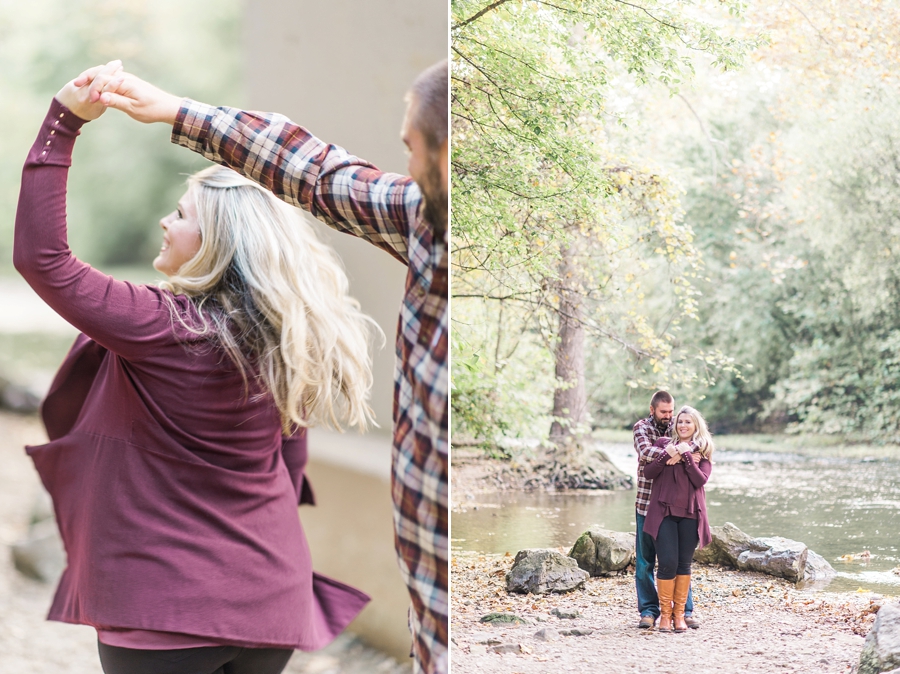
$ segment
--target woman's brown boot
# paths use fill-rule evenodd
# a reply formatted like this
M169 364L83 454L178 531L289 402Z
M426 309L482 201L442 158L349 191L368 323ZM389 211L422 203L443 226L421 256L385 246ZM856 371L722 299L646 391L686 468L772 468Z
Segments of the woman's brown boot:
M674 632L683 632L687 631L688 627L685 621L685 607L690 587L691 579L691 575L676 575L674 582L673 598L674 604Z
M675 580L671 579L666 580L657 578L657 592L659 600L660 612L658 627L658 631L672 632L673 592L674 592Z

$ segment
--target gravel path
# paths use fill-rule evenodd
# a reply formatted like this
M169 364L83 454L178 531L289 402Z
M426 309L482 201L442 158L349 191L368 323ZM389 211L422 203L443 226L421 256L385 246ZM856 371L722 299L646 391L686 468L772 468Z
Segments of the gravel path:
M541 596L506 594L503 578L513 562L511 556L463 553L454 555L451 565L452 598L451 649L452 674L534 674L550 672L593 672L658 674L718 674L736 672L814 672L818 674L851 672L857 664L864 638L883 599L869 593L853 594L803 593L790 584L761 574L739 572L695 564L694 591L700 628L680 635L637 629L633 575L589 579L584 589L564 595ZM481 624L480 618L492 612L514 614L529 621L526 625ZM553 611L581 613L577 619L564 619L554 615ZM575 629L590 633L580 636L563 636L558 632ZM537 635L542 629L551 634L548 641Z
M40 489L39 479L23 449L24 444L38 444L46 440L38 419L0 412L0 674L102 674L96 648L96 633L92 628L45 621L55 588L24 577L13 568L9 546L26 535L32 506ZM409 674L411 667L408 663L401 664L380 652L366 646L351 634L345 633L327 648L314 653L295 653L285 672L291 674Z

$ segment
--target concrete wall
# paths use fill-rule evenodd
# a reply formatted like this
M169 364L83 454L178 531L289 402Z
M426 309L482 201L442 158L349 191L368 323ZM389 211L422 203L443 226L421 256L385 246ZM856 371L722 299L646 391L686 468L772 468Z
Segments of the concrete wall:
M321 139L340 145L386 171L406 173L407 158L399 134L405 108L404 95L419 71L448 56L448 3L443 0L247 0L244 33L247 105L251 109L280 112L308 128ZM352 294L361 302L364 310L378 321L387 336L387 346L376 354L373 404L381 429L366 436L315 431L310 436L311 461L309 472L320 505L300 510L317 570L356 586L373 596L373 601L350 628L368 642L402 659L408 657L410 640L405 619L409 600L394 558L390 487L390 437L394 363L393 344L406 267L370 245L320 226L320 233L339 251L350 278Z

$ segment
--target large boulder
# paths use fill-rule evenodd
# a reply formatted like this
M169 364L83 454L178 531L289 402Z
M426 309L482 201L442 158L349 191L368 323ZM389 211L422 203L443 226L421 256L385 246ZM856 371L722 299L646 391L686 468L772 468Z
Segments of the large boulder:
M737 568L743 570L756 571L783 578L793 582L799 582L804 578L808 552L807 546L802 543L781 537L755 538L750 543L750 548L740 553L737 559Z
M507 591L512 592L537 594L562 593L581 588L589 577L589 573L579 568L576 561L553 550L539 549L526 549L518 552L511 568L506 577Z
M820 555L809 549L807 557L803 581L804 584L815 585L824 585L828 583L836 577L837 573L827 560Z
M709 564L718 564L744 570L757 571L805 584L826 585L836 576L836 570L820 555L807 549L803 543L780 537L762 538L754 538L743 532L730 522L726 522L722 527L711 527L712 542L704 548L695 551L693 559L697 562Z
M635 550L635 535L631 533L616 532L598 528L592 528L581 535L575 543L568 555L577 562L578 567L586 571L592 576L603 576L623 570L634 560Z
M859 663L858 674L875 674L900 669L900 602L893 602L882 606L877 615L874 625L865 640Z
M722 527L711 527L712 539L711 543L704 547L695 551L693 558L697 562L709 564L718 564L737 568L737 560L740 554L750 548L752 537L743 532L730 522L726 522Z

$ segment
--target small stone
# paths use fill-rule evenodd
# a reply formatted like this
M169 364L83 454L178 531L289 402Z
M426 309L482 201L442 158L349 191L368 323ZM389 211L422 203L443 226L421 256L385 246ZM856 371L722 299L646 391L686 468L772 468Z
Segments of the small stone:
M555 607L550 613L562 619L576 619L581 617L581 613L577 610L569 611L561 610Z
M517 654L521 653L521 649L519 644L506 643L495 646L491 649L494 652L500 654Z
M582 628L571 628L573 629L560 630L559 634L566 636L587 636L593 633L594 629Z
M550 627L546 627L541 629L534 634L534 638L540 641L555 641L559 639L560 635L558 631Z

